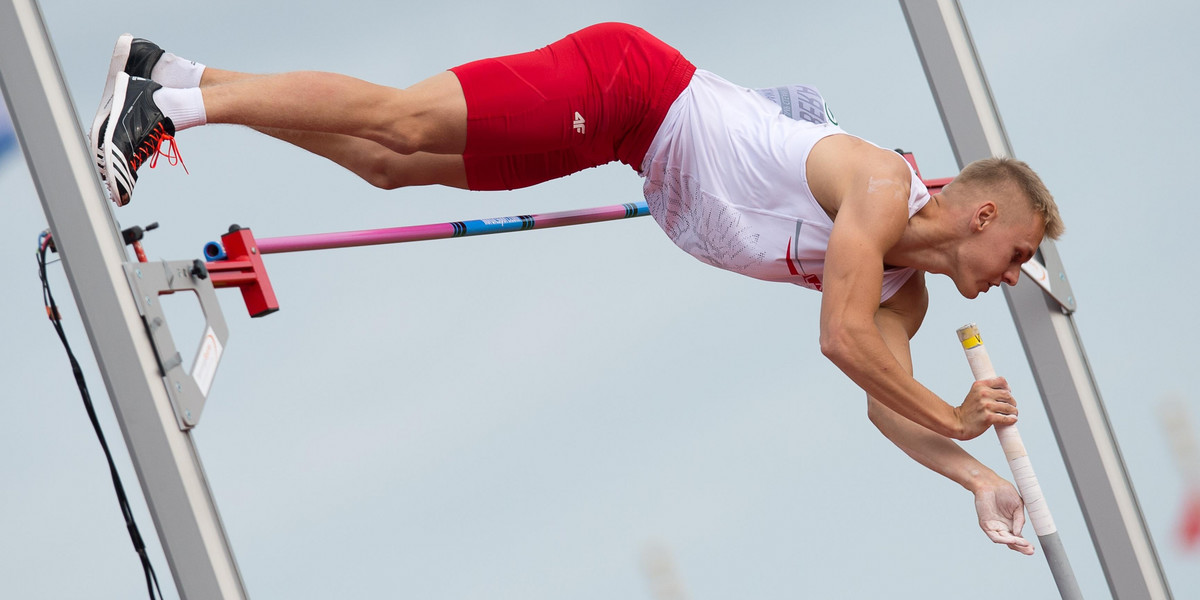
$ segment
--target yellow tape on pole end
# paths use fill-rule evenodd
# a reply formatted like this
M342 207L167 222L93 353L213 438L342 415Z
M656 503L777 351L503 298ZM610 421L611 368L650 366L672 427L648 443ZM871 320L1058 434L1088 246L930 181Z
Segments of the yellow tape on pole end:
M979 330L976 324L971 323L960 327L957 331L958 337L964 349L969 349L974 348L983 344Z

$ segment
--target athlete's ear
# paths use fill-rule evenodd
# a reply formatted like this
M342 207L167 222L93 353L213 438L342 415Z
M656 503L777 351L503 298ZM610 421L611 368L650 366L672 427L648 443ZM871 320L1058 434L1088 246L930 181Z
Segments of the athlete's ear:
M972 231L981 231L990 223L996 220L998 216L998 208L994 201L989 200L985 200L978 206L971 224Z

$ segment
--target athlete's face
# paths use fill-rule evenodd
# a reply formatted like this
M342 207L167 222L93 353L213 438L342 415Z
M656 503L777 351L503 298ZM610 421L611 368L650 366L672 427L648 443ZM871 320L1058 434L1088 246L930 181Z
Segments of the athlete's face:
M1041 242L1044 232L1044 221L1023 203L1007 203L1005 209L1012 214L1002 215L997 211L988 209L977 212L971 227L971 235L961 251L958 274L954 277L957 288L963 296L972 299L1003 283L1015 286L1019 279L1021 265L1031 259Z

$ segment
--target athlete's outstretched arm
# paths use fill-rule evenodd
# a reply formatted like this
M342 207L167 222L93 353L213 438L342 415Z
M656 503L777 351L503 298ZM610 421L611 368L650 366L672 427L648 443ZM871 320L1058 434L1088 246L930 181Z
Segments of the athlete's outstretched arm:
M1023 502L1018 492L1012 485L976 459L951 440L905 419L868 394L868 416L880 432L915 461L955 482L973 494L979 525L993 542L1006 545L1011 549L1028 555L1033 553L1033 545L1020 535L1024 522ZM876 313L875 323L888 348L910 375L913 371L909 342L923 319L927 304L927 297L922 274L918 273Z
M909 170L899 156L847 136L833 136L819 142L810 155L807 168L809 181L818 198L835 198L837 209L825 261L820 328L821 351L864 391L904 417L940 435L957 439L973 439L992 425L1015 423L1015 409L1009 393L977 383L960 407L950 406L914 379L888 348L875 322L881 296L885 254L898 242L908 224Z

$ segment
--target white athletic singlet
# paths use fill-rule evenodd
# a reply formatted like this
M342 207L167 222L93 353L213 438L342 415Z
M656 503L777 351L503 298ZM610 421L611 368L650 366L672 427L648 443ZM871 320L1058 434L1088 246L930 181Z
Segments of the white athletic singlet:
M820 291L826 251L833 222L808 189L805 161L816 142L830 135L846 133L830 119L822 101L812 88L797 87L755 91L732 84L707 71L697 70L689 85L672 104L644 159L641 172L645 178L644 193L651 214L675 244L704 263L759 279L792 283ZM910 268L897 268L884 271L881 301L890 298L915 271ZM928 190L914 172L908 202L910 218L929 201ZM789 90L814 97L784 99Z

